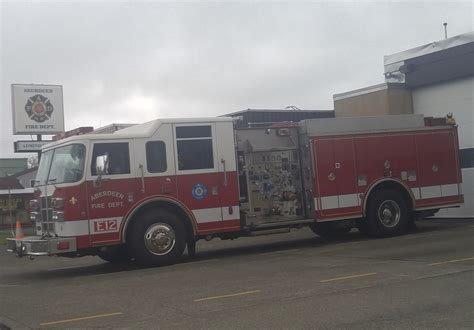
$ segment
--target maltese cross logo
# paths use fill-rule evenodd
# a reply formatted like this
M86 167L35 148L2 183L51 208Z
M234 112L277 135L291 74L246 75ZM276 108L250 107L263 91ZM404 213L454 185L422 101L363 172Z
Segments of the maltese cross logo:
M51 116L54 108L49 99L41 94L37 94L29 98L25 106L25 110L28 115L30 119L40 123L48 120Z

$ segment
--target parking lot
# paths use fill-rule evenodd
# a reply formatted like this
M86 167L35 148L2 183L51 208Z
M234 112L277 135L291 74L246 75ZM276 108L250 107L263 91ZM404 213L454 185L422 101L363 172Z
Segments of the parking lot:
M0 323L11 328L65 327L176 328L282 328L472 328L474 324L474 287L473 283L474 249L474 220L445 219L420 221L416 230L404 236L374 240L366 239L354 230L344 240L334 241L323 240L305 228L286 234L226 241L197 242L198 256L192 260L185 255L179 264L158 268L141 268L132 263L124 264L109 264L94 256L75 259L44 257L33 260L15 258L1 247L0 258Z

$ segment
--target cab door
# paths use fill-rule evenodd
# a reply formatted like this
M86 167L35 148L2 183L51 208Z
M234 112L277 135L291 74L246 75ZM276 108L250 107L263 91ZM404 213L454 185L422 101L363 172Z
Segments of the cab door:
M91 159L87 183L87 211L89 215L89 228L92 245L107 243L120 242L120 230L124 216L141 192L141 183L136 177L132 160L134 159L133 146L131 140L112 140L102 141L96 140L91 143L90 159ZM108 157L108 165L105 169L105 173L101 176L100 183L97 185L98 173L96 173L95 164L97 157L106 154Z
M137 171L136 176L141 178L143 168L145 191L147 196L156 196L177 198L177 189L176 172L174 156L174 147L172 125L166 123L161 125L159 129L153 136L145 141L139 140L135 140L135 150L138 155L144 155L144 160L137 161L136 167ZM137 159L142 159L143 157L138 156Z
M212 231L226 227L225 221L238 215L238 210L230 210L228 206L236 206L238 200L237 179L235 169L235 156L234 152L232 127L221 127L219 122L212 122L206 123L201 122L197 123L186 123L174 124L175 154L178 194L178 199L186 205L193 213L197 223L198 231ZM226 135L222 135L224 129L227 129ZM228 212L233 213L230 217Z
M175 160L176 166L178 198L188 209L192 211L197 222L198 226L209 223L222 221L222 217L220 209L220 197L219 193L220 179L218 171L218 157L216 148L215 129L215 123L184 123L173 125L173 131L175 143Z

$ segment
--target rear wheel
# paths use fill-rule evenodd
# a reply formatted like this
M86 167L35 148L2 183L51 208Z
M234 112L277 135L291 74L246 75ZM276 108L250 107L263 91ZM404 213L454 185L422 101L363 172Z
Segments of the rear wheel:
M408 222L408 210L406 202L401 194L396 190L381 190L375 193L369 202L367 212L367 217L366 221L368 234L373 237L383 237L399 235L406 231Z
M318 223L314 223L309 226L313 231L313 232L322 237L329 238L336 238L341 237L347 234L353 227L353 222L349 220L344 220L340 221L335 221Z
M152 266L167 265L175 263L181 256L185 247L185 230L183 222L175 215L163 209L149 211L134 222L130 235L130 244L132 253L138 263L147 266Z

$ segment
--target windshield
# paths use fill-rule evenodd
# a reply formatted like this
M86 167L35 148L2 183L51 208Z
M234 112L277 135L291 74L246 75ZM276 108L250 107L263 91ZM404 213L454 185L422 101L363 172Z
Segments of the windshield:
M51 150L49 150L42 154L37 175L37 185L43 185L51 183L59 184L62 183L72 183L81 180L84 170L85 150L85 146L81 144L74 144L61 147Z

